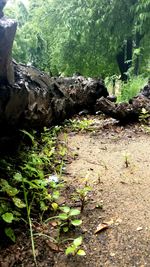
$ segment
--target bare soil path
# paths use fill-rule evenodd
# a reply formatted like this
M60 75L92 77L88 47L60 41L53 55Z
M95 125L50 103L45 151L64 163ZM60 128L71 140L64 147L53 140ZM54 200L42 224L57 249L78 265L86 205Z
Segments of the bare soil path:
M86 182L92 187L90 199L83 214L83 225L84 247L86 254L85 258L66 259L63 255L56 256L54 267L81 267L85 266L94 267L139 267L150 266L150 162L150 136L142 132L139 125L134 125L123 127L117 125L111 120L100 121L95 119L94 127L97 131L88 133L70 133L68 136L68 147L78 153L78 157L67 168L67 182L74 185L77 188ZM104 222L110 222L111 226L95 235L94 233L98 225Z

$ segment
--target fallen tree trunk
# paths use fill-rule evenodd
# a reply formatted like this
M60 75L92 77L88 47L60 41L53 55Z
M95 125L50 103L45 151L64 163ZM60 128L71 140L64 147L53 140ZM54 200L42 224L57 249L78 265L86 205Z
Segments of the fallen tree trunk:
M15 81L14 85L2 85L0 92L0 125L1 129L20 128L40 128L44 126L49 126L59 122L85 108L90 109L94 108L97 99L102 96L107 97L108 93L104 85L100 80L90 79L86 79L82 77L70 78L54 78L47 75L32 67L16 64L14 61Z
M140 93L140 94L129 101L129 103L122 102L122 103L117 104L113 103L107 99L103 98L103 97L97 100L95 107L96 112L97 111L101 110L100 111L109 116L123 123L138 121L140 116L142 112L142 110L144 107L146 111L150 113L150 83L148 83Z
M1 130L0 135L0 150L6 151L7 148L13 150L12 145L17 147L16 140L16 132L18 134L18 129L36 129L41 130L44 126L49 127L55 124L60 123L65 119L70 117L83 109L93 110L97 99L102 96L107 97L108 93L106 88L100 80L90 79L86 79L82 77L58 78L50 77L37 69L23 65L17 64L14 61L15 81L14 85L2 84L0 90L0 126ZM14 142L13 140L14 135Z

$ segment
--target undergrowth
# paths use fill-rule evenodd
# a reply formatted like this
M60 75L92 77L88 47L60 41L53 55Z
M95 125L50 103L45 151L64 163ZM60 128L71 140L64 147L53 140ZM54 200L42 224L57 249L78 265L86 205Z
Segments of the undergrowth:
M127 101L130 99L131 99L139 93L139 92L144 86L147 82L147 80L141 76L138 76L130 78L130 80L126 83L122 83L122 86L121 87L119 96L117 97L118 101L118 102Z
M59 205L59 199L63 189L64 185L63 181L61 179L65 165L65 161L67 158L67 134L64 134L65 141L62 142L58 141L58 135L63 128L62 126L56 126L50 129L45 129L40 135L33 131L32 134L22 129L21 133L24 137L16 153L13 157L7 156L0 158L0 217L1 227L0 231L2 232L14 242L16 241L15 230L22 225L26 225L29 230L31 241L34 260L37 266L36 261L34 239L34 235L45 236L42 232L34 234L32 222L34 219L43 224L47 223L52 219L56 219L56 225L58 229L56 238L50 237L55 243L59 243L61 231L65 233L67 232L73 227L81 225L82 221L78 217L81 211L77 209L71 209L68 205L62 206ZM72 130L89 130L90 126L93 122L86 120L80 121L72 120L66 122L67 128L69 123L69 125ZM81 254L84 254L83 250ZM76 247L76 252L78 251Z
M54 173L60 174L62 167L62 158L57 147L57 136L60 131L61 127L55 127L50 130L45 129L41 136L37 137L36 133L29 133L25 131L22 131L26 138L30 138L32 145L28 145L23 140L16 155L12 158L7 156L0 159L0 170L1 174L0 181L0 221L2 221L5 228L5 233L15 242L15 236L10 226L20 221L26 223L27 218L33 214L37 216L39 212L43 213L49 209L53 211L53 204L59 196L59 191L54 182L49 179L50 175Z

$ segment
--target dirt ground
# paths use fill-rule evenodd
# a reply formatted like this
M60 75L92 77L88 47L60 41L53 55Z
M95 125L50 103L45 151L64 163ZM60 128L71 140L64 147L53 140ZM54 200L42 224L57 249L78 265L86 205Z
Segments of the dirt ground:
M86 257L67 257L61 252L49 256L49 261L45 252L48 249L43 247L43 260L39 266L68 267L81 267L85 266L92 267L139 267L150 266L150 166L149 162L150 158L150 136L142 131L139 124L124 126L119 126L114 120L110 119L101 120L98 117L94 118L93 130L89 132L69 132L67 140L68 149L78 156L68 164L64 178L67 184L76 188L83 187L86 182L92 189L89 195L89 199L82 215L83 223L80 230L84 239L83 247L86 253ZM104 222L108 222L108 228L95 234L97 227ZM28 264L19 264L15 263L8 265L1 265L2 267L13 266L20 266L29 267L34 265Z

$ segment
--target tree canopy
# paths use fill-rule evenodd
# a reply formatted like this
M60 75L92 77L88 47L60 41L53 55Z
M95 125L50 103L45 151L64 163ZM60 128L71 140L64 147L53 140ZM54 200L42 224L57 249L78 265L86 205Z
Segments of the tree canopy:
M150 0L85 0L44 0L29 0L29 7L25 7L23 3L16 0L11 10L7 10L11 16L17 18L18 22L18 30L14 46L13 55L16 60L26 63L30 63L54 75L61 73L67 75L71 75L76 72L79 72L86 76L112 75L115 73L121 73L122 79L126 79L127 75L129 71L136 75L141 72L148 73L150 66L149 46L150 28Z

